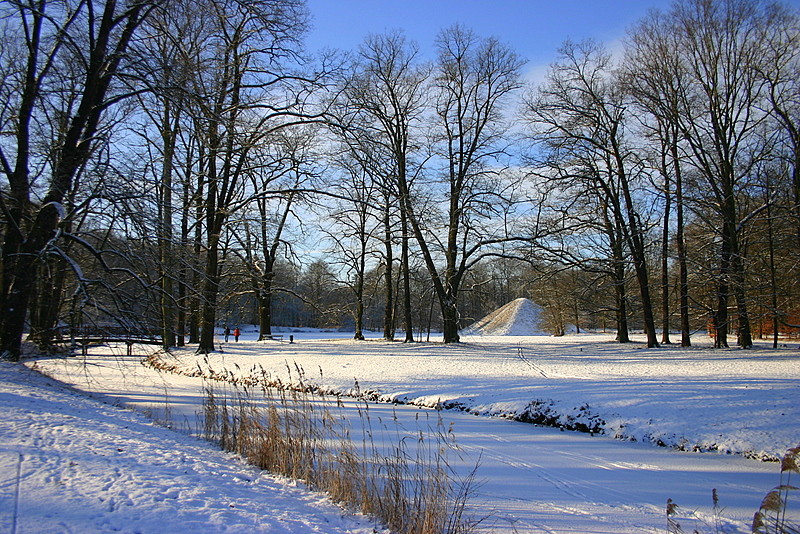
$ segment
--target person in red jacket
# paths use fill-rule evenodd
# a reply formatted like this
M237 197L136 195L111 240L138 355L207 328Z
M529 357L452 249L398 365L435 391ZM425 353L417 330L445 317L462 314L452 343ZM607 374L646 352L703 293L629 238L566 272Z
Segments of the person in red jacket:
M241 333L239 328L237 327L236 327L233 332L235 341L238 342L238 341L240 334Z

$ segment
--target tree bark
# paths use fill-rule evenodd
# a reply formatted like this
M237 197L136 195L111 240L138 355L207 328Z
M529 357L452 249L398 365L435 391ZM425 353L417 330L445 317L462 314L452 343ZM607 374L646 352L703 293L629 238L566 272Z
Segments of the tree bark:
M160 218L160 234L157 238L158 242L160 261L161 296L160 297L162 342L163 349L167 350L176 345L175 328L175 300L173 278L174 269L172 248L173 236L173 207L172 203L173 173L176 135L172 125L171 108L167 100L164 105L162 129L163 155L162 170L160 182L161 195Z
M604 206L602 211L603 215L605 232L609 240L612 256L612 267L615 302L615 316L617 331L616 340L620 343L626 343L630 342L628 322L627 319L627 301L625 281L625 260L623 250L621 232L618 228L619 224L610 218L608 212L608 207Z
M665 200L662 226L661 261L662 325L662 333L661 344L671 344L670 335L670 288L669 257L670 244L669 241L670 235L669 228L671 212L672 194L670 190L670 183L668 175L665 171L664 175L665 179L664 190ZM662 168L666 170L666 164L662 159Z
M211 236L209 246L206 252L206 261L202 294L200 339L197 353L206 354L215 351L215 341L214 343L216 317L217 299L219 291L219 252L218 248L219 236L218 232Z
M58 257L49 261L45 268L49 274L39 276L37 295L31 307L29 339L42 348L47 349L52 347L56 332L59 316L63 301L64 289L68 267L64 258Z
M684 234L684 207L683 184L683 175L678 153L677 138L671 144L672 158L675 174L676 216L676 237L679 274L680 313L681 331L681 347L687 347L691 346L690 328L688 274L686 246Z
M272 262L267 261L265 267L265 271L262 277L262 286L258 293L259 315L259 341L269 339L272 335L271 327L272 319L272 299L273 289L272 289L274 274Z

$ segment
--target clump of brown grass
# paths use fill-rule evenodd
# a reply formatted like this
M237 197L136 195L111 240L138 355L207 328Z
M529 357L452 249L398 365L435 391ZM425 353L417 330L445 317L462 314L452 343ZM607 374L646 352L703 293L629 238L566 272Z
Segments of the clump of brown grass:
M684 534L684 531L678 519L683 515L686 515L687 519L704 524L704 532L708 532L710 528L717 534L723 533L721 514L723 510L720 506L718 494L716 489L712 489L713 515L712 523L703 520L698 517L692 512L685 513L671 498L667 500L666 514L667 516L667 530L668 534ZM695 528L691 532L694 534L700 534L699 530Z
M328 493L333 500L379 519L393 532L401 534L461 534L472 531L479 522L466 519L463 512L474 484L474 471L463 480L457 480L447 461L448 454L456 450L451 429L445 429L440 417L432 424L411 434L401 432L396 425L379 420L375 430L368 403L358 404L359 431L354 437L351 424L345 416L341 399L320 396L303 387L288 390L263 383L258 387L228 383L220 387L207 386L203 410L205 438L218 442L223 449L235 452L262 469L306 482L311 487Z
M800 489L800 487L793 485L792 474L800 475L800 446L788 450L782 459L781 466L780 483L764 497L759 509L754 516L751 529L752 534L800 534L800 527L798 510L790 510L789 503L789 496ZM678 520L682 511L672 499L668 499L666 508L667 522L667 533L672 534L685 534ZM719 534L723 531L718 495L715 488L712 492L712 498L714 506L713 517L713 524L706 523L706 530ZM698 529L693 529L692 534L699 534Z
M800 475L800 446L788 450L782 459L781 468L780 483L765 496L758 511L755 513L752 525L752 533L757 534L791 534L800 533L800 525L797 521L797 510L793 519L789 515L789 496L800 489L792 483L792 475Z

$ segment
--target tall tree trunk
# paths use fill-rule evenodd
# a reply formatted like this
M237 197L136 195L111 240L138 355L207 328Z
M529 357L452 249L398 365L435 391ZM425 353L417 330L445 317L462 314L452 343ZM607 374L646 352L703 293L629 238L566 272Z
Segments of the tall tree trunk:
M649 283L646 264L643 256L634 260L634 267L640 289L640 293L642 301L644 325L648 348L658 347L659 345L655 328L655 323L651 301Z
M193 243L194 258L201 259L203 226L203 200L205 192L206 181L204 177L209 164L204 147L200 145L199 150L198 164L199 170L198 175L198 185L195 197L196 202L195 215L195 229ZM201 305L199 296L201 287L204 283L199 267L192 270L192 283L193 291L189 303L189 344L200 343Z
M615 317L616 319L617 333L616 340L620 343L626 343L630 342L628 321L627 320L627 302L625 278L624 260L620 258L614 260L614 269L615 275L614 288L616 311Z
M178 271L179 278L177 292L177 301L178 303L176 319L176 346L180 347L184 347L186 343L186 312L185 308L187 297L187 289L186 282L187 271L183 261Z
M603 217L603 227L609 240L609 244L611 251L615 304L615 317L617 332L615 340L621 343L630 343L629 330L627 319L627 301L625 279L625 261L619 220L610 218L609 212L610 206L604 205L601 212Z
M197 269L193 269L193 277L192 285L194 289L189 299L189 311L188 327L189 335L189 344L195 344L200 342L200 300L199 295L203 280L202 276ZM196 257L199 257L200 253L199 247L195 247Z
M271 327L272 319L272 280L264 280L264 286L258 295L259 315L259 341L270 339L272 335Z
M767 212L766 210L769 254L770 289L771 297L771 307L773 338L773 348L778 349L779 325L777 275L775 261L775 248L771 201L770 196L770 188L768 182L767 187Z
M737 229L736 203L733 188L732 176L728 176L724 182L723 197L721 206L722 226L722 248L720 268L720 281L718 293L717 326L721 329L718 335L718 347L727 347L727 334L729 330L728 306L731 289L736 303L738 324L737 333L737 344L743 348L750 348L752 344L752 337L745 295L745 276ZM727 171L732 175L731 169Z
M414 342L412 317L411 296L410 271L409 266L409 244L410 238L408 224L408 216L404 209L401 209L401 218L402 244L401 257L403 281L403 304L404 314L405 342Z
M188 289L188 285L189 281L188 276L188 263L190 260L187 256L187 250L189 246L189 230L190 194L189 179L192 169L191 156L187 154L186 173L186 182L183 186L180 233L181 258L178 271L177 322L176 343L178 347L183 347L186 343L186 334L187 310L189 306Z
M272 305L274 270L274 262L267 259L265 262L265 268L261 280L261 288L258 293L259 315L259 341L269 339L272 335L271 327L272 319Z
M216 129L212 128L209 137L208 175L206 197L202 207L206 222L206 259L204 272L202 296L200 319L200 338L197 352L203 354L211 353L215 350L214 338L215 334L217 301L219 290L220 273L219 268L219 248L221 235L225 220L225 214L219 212L218 207L219 182L220 178L217 169L217 159L219 147L219 137Z
M206 262L202 294L200 338L197 353L206 354L215 351L214 339L215 335L217 298L219 291L219 233L215 232L209 239L210 243L206 252Z
M661 281L662 303L662 344L671 344L670 335L670 287L669 264L669 251L670 247L669 239L670 235L669 228L670 221L672 196L668 174L664 171L665 183L664 192L665 196L665 200L662 231L661 256ZM662 160L662 168L666 170L666 163Z
M386 198L384 214L384 230L385 264L384 274L385 284L385 299L384 322L384 340L393 341L395 333L394 318L394 307L393 268L393 257L392 236L390 220L390 211L388 198Z
M672 160L675 171L676 221L676 237L679 274L679 287L681 334L681 347L691 347L689 307L688 270L686 248L684 233L684 205L682 168L678 152L677 139L671 143Z
M712 317L712 330L711 334L714 339L714 348L728 348L727 333L728 335L728 314L727 310L728 302L728 287L727 283L720 281L717 290L717 308Z
M167 103L164 112L164 126L165 130L162 135L164 153L163 158L160 186L161 190L160 231L158 238L160 261L161 296L160 300L161 316L162 345L165 350L175 346L176 342L175 333L175 297L173 289L173 279L174 267L172 247L173 237L173 208L172 204L173 174L175 147L175 136L170 127L171 121L170 108Z
M659 347L658 343L653 312L644 240L633 202L620 150L613 139L612 144L617 165L617 174L625 203L627 219L627 225L626 237L633 261L634 269L639 287L642 304L642 310L644 325L648 348Z
M735 252L732 263L732 276L734 287L734 296L737 308L737 344L742 348L751 348L753 344L752 339L752 334L745 292L746 282L744 268L737 237L737 242L735 245Z
M355 340L364 340L365 338L363 331L364 306L364 292L366 264L366 253L367 243L364 235L361 236L361 245L359 254L356 284L355 290L356 296L355 330L354 337Z
M729 330L728 308L730 285L729 281L731 253L730 248L730 223L723 222L722 238L720 260L720 267L719 280L717 286L717 306L713 318L713 324L715 340L714 344L715 348L727 348L728 344L727 337Z

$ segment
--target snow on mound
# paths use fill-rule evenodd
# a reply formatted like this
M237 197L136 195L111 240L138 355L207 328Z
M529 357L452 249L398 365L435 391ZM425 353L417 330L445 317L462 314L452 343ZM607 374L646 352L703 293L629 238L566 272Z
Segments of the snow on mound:
M541 312L542 308L527 298L519 298L499 308L482 319L472 324L464 330L464 334L491 335L522 336L547 334L541 326Z

